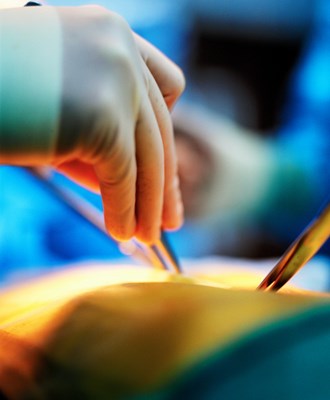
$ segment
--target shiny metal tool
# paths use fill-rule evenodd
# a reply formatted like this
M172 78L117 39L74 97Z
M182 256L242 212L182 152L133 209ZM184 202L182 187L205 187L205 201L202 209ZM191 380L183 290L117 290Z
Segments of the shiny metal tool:
M50 179L49 170L37 168L26 168L28 172L34 176L43 186L49 192L50 192L80 217L89 223L100 232L108 237L108 234L104 225L103 213L95 207L89 202L74 192L57 184ZM118 243L119 249L123 253L150 265L158 269L164 269L178 273L182 272L179 262L166 236L165 232L161 232L161 238L155 244L148 246L134 239L123 243Z
M317 252L330 236L330 198L322 210L293 243L284 254L275 266L261 283L258 287L258 289L275 291L279 289L291 279Z

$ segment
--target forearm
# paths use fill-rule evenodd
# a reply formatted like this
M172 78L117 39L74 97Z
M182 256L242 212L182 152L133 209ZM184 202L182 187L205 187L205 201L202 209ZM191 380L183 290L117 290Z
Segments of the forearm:
M61 35L60 24L56 12L49 6L47 10L48 18L44 20L41 19L31 11L25 9L24 13L30 12L29 18L35 18L35 23L27 25L20 23L22 17L20 9L0 10L0 60L1 64L0 73L0 162L11 164L37 164L44 163L50 160L55 147L60 106L61 74ZM41 58L37 56L39 54L47 55ZM45 32L50 32L46 39ZM24 37L24 42L20 39Z

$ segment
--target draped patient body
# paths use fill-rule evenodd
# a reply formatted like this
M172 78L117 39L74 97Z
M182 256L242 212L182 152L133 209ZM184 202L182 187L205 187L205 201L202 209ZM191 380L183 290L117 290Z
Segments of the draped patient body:
M168 398L174 398L177 390L185 390L197 382L207 365L229 357L232 366L240 370L239 376L245 376L250 369L243 355L236 359L235 352L246 346L251 354L255 351L267 360L277 338L286 328L291 332L289 339L275 352L277 356L285 348L291 349L297 322L326 311L330 316L330 302L328 296L287 287L278 293L250 290L245 287L255 288L262 277L248 273L240 274L236 271L223 276L207 273L203 267L194 269L194 274L190 276L174 275L164 271L128 266L95 266L79 267L51 274L32 281L9 288L0 295L0 389L9 399L32 398L59 398L64 396L93 399L122 398L142 398L168 392ZM219 373L217 380L218 391L228 379ZM275 335L275 339L264 340L266 335ZM269 347L268 351L258 349L258 345ZM207 390L202 388L207 399Z

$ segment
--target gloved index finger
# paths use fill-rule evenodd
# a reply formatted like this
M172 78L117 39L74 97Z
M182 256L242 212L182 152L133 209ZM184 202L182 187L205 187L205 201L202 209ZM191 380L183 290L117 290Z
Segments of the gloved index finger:
M171 109L178 98L183 92L185 85L185 78L180 68L160 51L151 44L136 34L134 34L135 39L141 56L154 78L158 86L169 109Z

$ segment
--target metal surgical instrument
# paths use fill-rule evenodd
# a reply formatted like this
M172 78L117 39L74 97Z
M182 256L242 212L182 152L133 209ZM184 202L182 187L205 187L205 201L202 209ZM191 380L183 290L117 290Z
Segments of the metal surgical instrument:
M54 182L50 179L48 170L35 168L26 168L43 186L47 190L57 197L61 201L78 215L95 227L99 231L108 236L103 220L103 216L101 212L89 202L74 192L70 191ZM120 250L125 254L149 264L158 269L165 269L173 272L180 273L181 269L179 262L164 232L162 230L160 239L155 244L148 246L134 239L124 243L118 243Z
M267 289L275 291L279 289L299 271L317 252L330 236L330 198L325 206L287 250L275 266L261 283L257 288L265 290Z

